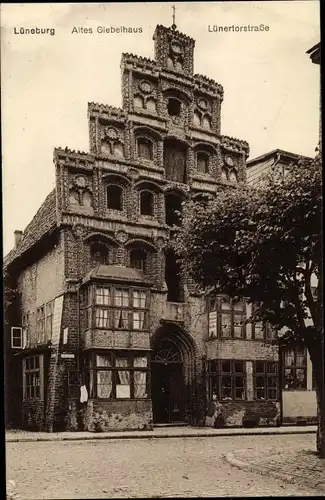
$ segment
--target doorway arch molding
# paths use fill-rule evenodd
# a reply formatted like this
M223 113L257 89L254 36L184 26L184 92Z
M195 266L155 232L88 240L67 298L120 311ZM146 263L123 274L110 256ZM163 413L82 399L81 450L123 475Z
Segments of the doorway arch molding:
M151 341L152 353L152 360L154 363L155 354L166 345L174 345L177 350L179 350L182 364L184 385L186 392L185 410L187 423L192 423L195 421L195 417L194 413L196 405L196 356L197 350L195 341L185 329L179 324L175 322L161 322L161 326L158 327L152 337Z

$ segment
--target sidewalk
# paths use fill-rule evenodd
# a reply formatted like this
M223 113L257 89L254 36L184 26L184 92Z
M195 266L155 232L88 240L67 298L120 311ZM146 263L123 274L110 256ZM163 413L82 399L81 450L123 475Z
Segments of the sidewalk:
M256 435L303 434L316 432L316 426L285 426L281 427L274 427L247 429L243 428L229 428L217 429L205 427L157 427L150 431L127 431L105 432L98 433L90 432L68 432L53 433L39 432L17 431L14 430L6 431L6 442L22 442L45 441L62 441L112 439L137 439L164 438L207 437L227 436Z
M303 450L299 449L293 450L289 450L285 448L267 448L262 451L254 449L245 449L237 450L229 454L225 457L227 462L241 469L273 477L289 483L295 483L315 489L325 494L325 460L318 458L314 449L307 449Z

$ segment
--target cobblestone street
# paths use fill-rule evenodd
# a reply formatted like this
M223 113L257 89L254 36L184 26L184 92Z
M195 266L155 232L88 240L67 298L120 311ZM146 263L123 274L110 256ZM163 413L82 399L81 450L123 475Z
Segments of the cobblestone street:
M238 469L230 465L225 459L226 454L245 448L260 450L272 447L280 448L287 447L291 450L313 450L315 446L315 435L307 435L238 436L202 438L186 438L126 440L111 440L7 443L7 480L15 480L18 494L23 499L48 499L158 497L199 496L204 497L227 496L322 496L321 492L296 484L290 484L274 478Z

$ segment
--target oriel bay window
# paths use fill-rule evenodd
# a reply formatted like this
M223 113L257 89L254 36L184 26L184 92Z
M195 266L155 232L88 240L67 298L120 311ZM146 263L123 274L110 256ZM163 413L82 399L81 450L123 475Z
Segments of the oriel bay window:
M149 397L148 357L146 353L139 352L119 351L113 351L108 353L92 354L90 374L90 397L101 399L143 399Z
M246 389L245 365L244 361L234 360L212 360L208 362L208 374L209 396L210 400L242 400L246 399Z
M116 329L129 330L147 330L148 326L148 291L141 289L116 286L95 286L88 290L87 320L86 329L97 328L116 330Z
M260 400L278 400L278 363L274 362L264 361L255 361L255 399Z

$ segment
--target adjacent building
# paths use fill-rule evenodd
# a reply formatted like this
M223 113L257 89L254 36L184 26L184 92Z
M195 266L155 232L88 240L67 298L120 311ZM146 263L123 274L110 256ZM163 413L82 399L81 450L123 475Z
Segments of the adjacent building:
M245 302L234 304L225 297L207 300L197 293L195 286L183 275L170 243L173 227L181 224L182 201L215 196L219 189L240 189L246 181L246 162L250 148L245 141L221 135L222 86L208 77L194 73L194 40L175 29L157 25L154 35L154 59L124 53L121 60L122 108L92 102L88 104L89 152L72 151L67 148L54 149L56 184L25 231L15 231L15 247L5 258L6 286L16 292L7 308L5 336L5 385L7 425L37 430L91 430L152 429L154 424L180 423L211 426L276 425L281 424L281 367L275 332L261 325L244 324L252 308Z

